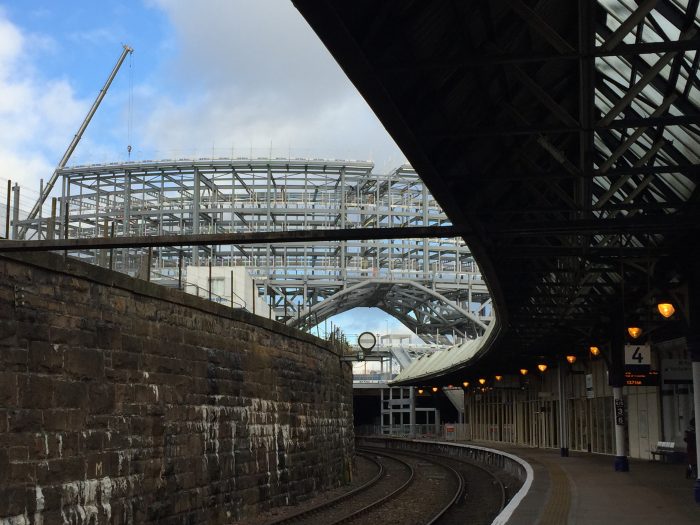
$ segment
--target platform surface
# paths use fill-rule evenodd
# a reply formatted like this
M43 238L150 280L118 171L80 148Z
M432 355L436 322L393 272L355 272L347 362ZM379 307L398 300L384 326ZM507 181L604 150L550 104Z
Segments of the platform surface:
M630 459L630 472L614 472L612 456L572 452L569 457L561 457L559 450L519 447L484 441L470 441L465 443L506 451L528 461L533 468L535 478L530 491L511 518L508 525L655 525L700 525L700 505L695 502L693 496L694 480L685 478L685 465Z

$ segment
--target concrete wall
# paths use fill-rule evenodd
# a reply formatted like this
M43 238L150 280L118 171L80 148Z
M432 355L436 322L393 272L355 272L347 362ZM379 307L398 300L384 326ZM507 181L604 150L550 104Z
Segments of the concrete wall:
M325 342L274 322L178 292L51 254L0 259L0 524L223 523L307 497L312 492L344 482L348 478L353 447L351 370Z

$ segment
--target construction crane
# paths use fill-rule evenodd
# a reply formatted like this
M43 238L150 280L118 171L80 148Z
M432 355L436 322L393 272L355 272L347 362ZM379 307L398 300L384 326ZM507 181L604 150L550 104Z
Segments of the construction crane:
M80 141L82 136L116 76L127 55L132 54L134 49L124 43L122 52L103 87L98 94L90 109L82 123L53 173L50 179L43 189L38 200L30 212L27 218L29 220L36 218L40 210L53 188L58 178L60 170L65 167L75 149ZM29 227L28 225L22 228L19 233L19 239L24 238Z

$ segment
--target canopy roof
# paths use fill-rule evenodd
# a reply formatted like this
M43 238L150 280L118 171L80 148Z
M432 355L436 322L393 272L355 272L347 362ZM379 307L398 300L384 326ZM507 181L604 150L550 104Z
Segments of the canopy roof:
M360 91L455 224L460 226L490 286L498 318L495 337L469 363L493 371L580 349L609 338L611 319L636 317L660 339L682 333L682 322L659 325L651 312L651 298L665 291L680 293L690 265L697 264L700 131L698 0L610 0L588 1L531 0L455 1L293 0L296 5Z

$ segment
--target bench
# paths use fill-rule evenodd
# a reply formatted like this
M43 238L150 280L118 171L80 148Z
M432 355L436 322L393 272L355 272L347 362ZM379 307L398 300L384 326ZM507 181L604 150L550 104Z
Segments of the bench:
M671 441L672 442L662 441L658 441L655 449L650 451L654 459L656 459L656 456L660 456L662 461L665 462L669 461L672 462L676 459L675 443Z

